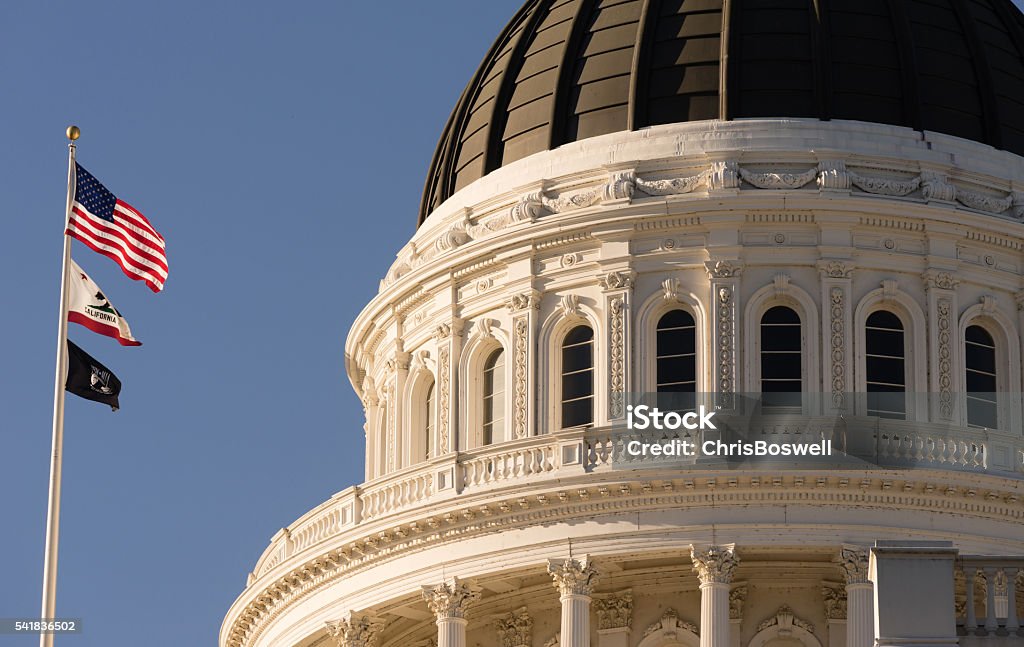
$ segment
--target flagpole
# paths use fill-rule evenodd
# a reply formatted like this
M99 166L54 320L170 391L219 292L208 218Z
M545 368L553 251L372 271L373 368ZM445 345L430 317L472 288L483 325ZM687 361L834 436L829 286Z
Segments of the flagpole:
M55 618L61 491L65 388L67 368L68 288L68 274L71 256L71 237L63 233L63 257L62 264L54 394L51 461L43 577L41 620L51 620ZM65 219L65 230L70 219L75 191L75 142L81 134L78 126L70 126L67 130L67 136L70 141L69 146L68 180ZM53 647L55 634L43 631L40 635L40 647Z

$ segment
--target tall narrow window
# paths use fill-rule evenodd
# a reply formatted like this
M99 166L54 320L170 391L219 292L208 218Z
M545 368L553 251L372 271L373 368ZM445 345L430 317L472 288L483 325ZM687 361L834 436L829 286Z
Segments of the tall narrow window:
M502 438L504 434L505 386L505 378L504 369L505 365L503 349L497 349L489 355L484 364L483 377L483 445L490 445L498 438Z
M664 314L658 321L656 332L656 390L659 394L658 403L659 408L671 410L688 410L693 408L696 388L696 328L693 316L685 310L677 309Z
M589 424L593 422L594 372L593 347L593 331L589 326L581 325L570 330L563 340L561 370L561 426L565 428Z
M872 313L867 319L865 333L865 371L867 398L867 415L885 418L906 419L906 373L904 329L902 321L892 312L880 310Z
M996 347L992 336L984 327L973 325L967 328L965 332L966 397L968 425L975 427L998 428L998 409L996 397L997 386Z
M434 394L435 390L435 384L432 380L426 390L425 401L423 404L423 410L425 415L424 434L424 445L425 459L429 460L433 454L434 434L436 410Z
M790 308L783 306L769 308L763 315L760 324L760 362L762 403L765 408L800 407L802 403L801 394L803 386L802 363L801 321L798 314Z

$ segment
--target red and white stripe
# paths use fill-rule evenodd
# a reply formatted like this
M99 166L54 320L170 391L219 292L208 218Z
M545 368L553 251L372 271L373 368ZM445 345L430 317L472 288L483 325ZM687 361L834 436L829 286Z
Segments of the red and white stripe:
M125 202L116 200L113 223L95 216L78 202L74 202L66 233L83 243L95 251L115 261L130 278L143 281L155 292L161 291L168 274L168 268L163 237L156 231L145 217Z
M123 346L140 346L143 344L137 340L125 338L118 327L97 321L81 313L72 311L68 313L68 321L72 323L76 323L81 325L96 333L110 337L117 340Z

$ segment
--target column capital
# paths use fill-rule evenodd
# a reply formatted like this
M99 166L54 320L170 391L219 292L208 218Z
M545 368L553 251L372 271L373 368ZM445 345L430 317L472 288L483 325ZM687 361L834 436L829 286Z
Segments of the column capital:
M694 571L697 572L701 585L713 583L728 584L732 582L735 568L740 561L735 552L735 543L726 545L710 545L702 547L691 545L691 556Z
M861 546L847 545L842 545L838 559L839 565L843 572L847 586L857 584L866 584L870 583L868 576L869 553L867 549Z
M574 595L590 596L600 572L596 565L590 559L588 555L581 560L570 559L549 559L547 569L554 581L555 586L559 589L561 596Z
M449 618L464 618L468 608L480 598L480 587L473 582L452 578L452 579L432 587L428 586L422 586L422 595L430 610L438 620Z
M497 620L496 624L499 642L502 647L531 647L533 643L532 638L532 631L533 621L528 612L527 607L524 606Z
M384 624L382 620L367 614L358 614L350 611L340 620L326 623L328 633L338 647L377 647L379 640L379 633Z
M746 600L748 590L746 584L740 584L733 587L729 593L729 616L731 620L736 619L742 619L742 614L743 606Z

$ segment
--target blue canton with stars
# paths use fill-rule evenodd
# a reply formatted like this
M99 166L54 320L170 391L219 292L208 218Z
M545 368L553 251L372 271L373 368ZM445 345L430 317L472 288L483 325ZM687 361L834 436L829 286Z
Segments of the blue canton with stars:
M75 201L79 203L90 213L99 218L114 223L114 208L117 200L115 196L82 166L76 162L76 182Z

